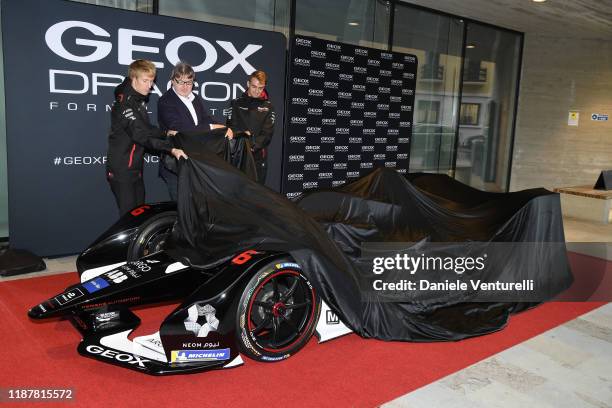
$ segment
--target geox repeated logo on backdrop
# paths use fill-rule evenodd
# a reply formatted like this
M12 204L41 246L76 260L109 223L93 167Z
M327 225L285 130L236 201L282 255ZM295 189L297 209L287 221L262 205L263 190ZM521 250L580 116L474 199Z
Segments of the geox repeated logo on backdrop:
M291 50L293 63L290 67L288 141L285 161L284 190L292 197L305 189L336 186L366 174L377 166L407 170L408 166L417 61L414 56L401 54L308 38L297 37ZM400 144L400 139L409 141Z

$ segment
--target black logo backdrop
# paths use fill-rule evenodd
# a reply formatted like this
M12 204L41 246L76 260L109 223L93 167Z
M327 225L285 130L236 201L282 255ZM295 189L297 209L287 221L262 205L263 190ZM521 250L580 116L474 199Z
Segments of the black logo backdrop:
M79 252L115 221L118 215L113 196L105 179L105 163L113 90L126 74L128 65L133 59L144 58L156 62L158 69L155 91L151 93L148 108L155 123L157 99L168 87L168 79L173 65L181 58L194 65L198 86L194 88L211 115L220 122L225 123L224 111L232 99L246 88L247 75L255 69L263 69L271 75L267 90L276 109L276 127L270 150L269 182L272 187L280 190L286 48L286 41L282 34L213 24L56 0L1 1L6 97L9 193L10 239L12 247L26 248L40 255L55 255ZM169 199L165 186L157 176L157 156L150 156L144 168L148 203Z
M290 57L290 80L288 96L287 131L285 138L285 156L283 169L283 190L290 198L308 189L338 186L364 175L378 167L393 168L402 173L406 173L409 167L410 143L416 82L417 58L413 55L395 53L306 37L296 37L291 44Z

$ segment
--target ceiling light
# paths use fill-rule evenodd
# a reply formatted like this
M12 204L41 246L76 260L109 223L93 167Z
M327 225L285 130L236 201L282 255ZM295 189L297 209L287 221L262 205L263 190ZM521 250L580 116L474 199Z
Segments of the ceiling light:
M542 3L548 0L532 0L533 2L538 3Z
M468 49L472 49L476 48L476 45L474 44L467 44L466 47Z
M349 22L348 25L353 26L357 26L360 24L357 22Z

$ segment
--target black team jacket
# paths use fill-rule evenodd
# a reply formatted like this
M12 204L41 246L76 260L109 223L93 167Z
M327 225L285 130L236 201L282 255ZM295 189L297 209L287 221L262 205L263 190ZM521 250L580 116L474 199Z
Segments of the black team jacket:
M150 124L146 106L147 96L139 94L132 88L130 79L126 78L120 85L115 88L115 99L111 112L111 129L109 134L107 160L106 169L109 177L128 180L140 177L143 167L144 149L170 152L174 146L171 141L166 139L163 131Z
M232 128L234 132L243 132L247 130L251 132L251 141L253 145L253 152L255 160L262 160L266 155L266 147L270 144L274 129L275 118L275 114L273 106L267 98L267 94L264 93L262 98L253 98L244 93L243 95L233 100L228 113L227 126Z

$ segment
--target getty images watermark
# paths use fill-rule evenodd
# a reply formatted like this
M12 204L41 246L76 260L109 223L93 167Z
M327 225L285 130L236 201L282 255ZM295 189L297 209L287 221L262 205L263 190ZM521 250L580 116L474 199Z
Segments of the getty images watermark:
M367 243L362 246L362 258L366 260L360 267L360 283L363 296L381 301L420 302L454 301L495 302L538 302L549 300L565 290L572 284L573 280L564 243L501 243L479 242L442 243L420 242L416 243Z

